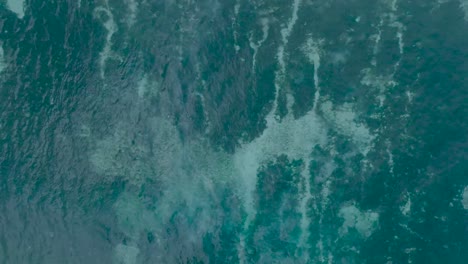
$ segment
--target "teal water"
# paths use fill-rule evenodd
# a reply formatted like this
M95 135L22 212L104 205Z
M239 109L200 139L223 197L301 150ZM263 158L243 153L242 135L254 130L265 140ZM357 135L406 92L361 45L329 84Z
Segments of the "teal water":
M163 263L468 263L468 3L463 0L414 1L394 0L251 1L241 0L0 0L0 263L116 263L120 264Z

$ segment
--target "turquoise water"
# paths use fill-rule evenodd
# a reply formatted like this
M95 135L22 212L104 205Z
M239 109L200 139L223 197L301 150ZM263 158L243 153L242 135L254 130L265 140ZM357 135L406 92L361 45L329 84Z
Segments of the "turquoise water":
M223 0L49 0L0 0L0 210L0 263L116 263L120 264L163 263L462 263L468 262L468 107L468 2L460 0L430 1L380 0L267 1Z

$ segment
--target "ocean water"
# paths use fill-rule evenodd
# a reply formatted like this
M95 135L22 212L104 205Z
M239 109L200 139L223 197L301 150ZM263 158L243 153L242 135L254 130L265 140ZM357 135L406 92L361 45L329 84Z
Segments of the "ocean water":
M109 263L113 264L168 263L468 263L468 4L461 0L319 0L196 0L0 0L0 264L45 263Z

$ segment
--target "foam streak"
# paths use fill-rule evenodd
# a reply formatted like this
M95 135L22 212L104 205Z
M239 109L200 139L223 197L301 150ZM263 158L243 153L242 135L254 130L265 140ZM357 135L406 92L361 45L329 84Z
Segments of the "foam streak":
M105 45L103 49L100 54L99 64L100 68L100 72L101 78L105 79L104 78L105 72L105 64L111 53L112 39L113 35L118 31L117 25L114 20L114 18L112 12L110 12L110 10L107 0L105 3L106 7L98 7L95 9L95 13L98 12L103 12L107 14L108 18L106 22L104 22L104 27L106 28L107 32L106 40Z
M278 49L277 54L277 58L279 66L279 69L276 74L275 87L275 98L273 106L272 111L269 115L274 115L277 109L278 105L278 99L279 95L280 87L284 80L284 76L286 68L285 57L285 50L287 46L291 32L298 19L298 10L302 0L294 0L292 10L292 14L291 18L288 22L286 28L281 29L282 43Z
M7 0L7 7L13 12L17 14L18 18L22 19L24 16L24 0Z
M262 30L262 39L256 43L255 44L251 38L249 39L250 43L250 47L254 50L252 62L252 72L254 73L256 65L256 58L258 50L266 40L268 38L269 24L268 19L264 18L262 20L261 18Z
M315 112L320 99L320 83L318 73L320 66L320 58L319 43L318 43L311 38L310 38L307 43L307 51L306 51L310 62L314 65L314 81L315 91L313 107L313 111Z

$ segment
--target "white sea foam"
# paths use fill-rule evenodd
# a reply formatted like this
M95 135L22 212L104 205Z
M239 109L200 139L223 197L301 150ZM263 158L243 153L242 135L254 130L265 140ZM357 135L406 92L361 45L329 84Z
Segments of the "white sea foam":
M380 45L381 38L382 32L383 19L382 18L379 22L379 23L377 26L377 33L371 36L372 37L370 38L374 40L373 55L374 55L372 59L371 64L374 66L376 66L377 61L376 60L376 55L378 54Z
M7 0L7 7L13 12L17 14L18 18L20 18L20 19L24 17L24 11L25 5L24 0Z
M372 36L375 41L374 47L373 49L374 57L372 60L372 65L376 67L376 60L375 56L379 51L379 47L381 39L382 31L383 26L385 21L387 25L396 29L396 37L398 41L398 46L400 55L404 54L404 37L403 32L404 34L405 26L397 19L397 15L398 9L397 0L392 0L390 1L384 2L389 10L388 13L384 13L382 17L377 26L377 33ZM398 66L399 62L395 65Z
M267 18L263 18L260 20L262 27L262 40L261 38L258 42L254 42L252 39L252 35L249 39L250 46L254 51L252 58L252 71L254 74L256 65L256 59L258 50L266 40L268 37L269 25L269 21Z
M244 222L244 232L240 235L239 258L245 263L245 245L246 231L256 216L254 196L257 185L257 173L262 166L284 154L290 159L300 160L304 161L299 188L301 192L299 210L302 216L300 225L302 230L299 247L306 247L309 236L309 228L311 221L309 216L310 204L315 194L311 193L309 166L312 149L318 145L328 149L328 130L332 128L339 133L348 137L362 154L367 154L374 138L366 127L359 122L351 104L335 106L330 102L321 102L319 73L321 54L319 41L309 40L304 49L310 61L314 66L314 79L317 89L314 100L314 107L305 115L296 120L290 112L280 121L274 118L274 109L266 116L267 126L261 135L249 142L242 142L233 154L213 150L204 140L190 140L183 143L180 139L177 128L168 120L160 117L151 119L146 127L151 131L147 132L149 139L141 140L134 144L133 139L145 136L135 132L133 125L118 125L112 135L96 142L96 149L90 156L90 160L97 172L108 177L124 176L133 186L141 186L145 178L152 177L160 181L159 185L163 192L158 201L157 214L144 208L136 198L122 196L114 206L127 236L135 242L143 229L155 230L168 220L179 204L186 204L189 211L213 205L207 201L216 201L216 186L233 186L241 201L247 216ZM334 169L333 164L329 164L320 173L324 183L320 194L324 208L327 204L332 182L329 178ZM206 208L201 215L197 215L198 232L209 230L216 218L210 215L213 210ZM140 98L145 96L148 85L145 76L138 83L136 89ZM263 28L263 37L258 46L267 39L268 27L266 22ZM296 15L287 25L293 25L297 19ZM358 221L357 226L363 230L362 221ZM292 26L286 28L292 30ZM152 144L138 142L148 142Z
M245 225L245 229L255 217L255 211L253 195L257 184L257 172L261 165L283 154L292 159L300 159L304 161L306 166L303 168L301 185L299 189L302 190L300 210L302 216L301 225L302 230L301 241L307 241L309 234L308 228L310 221L307 211L311 209L307 205L313 197L310 191L310 177L308 166L312 149L317 145L325 147L327 143L328 128L323 118L319 117L312 109L303 117L295 119L289 114L279 122L270 116L267 127L262 135L252 141L241 146L234 155L234 163L242 179L240 191L244 198L245 208L248 215ZM358 123L356 115L352 110L352 106L348 104L340 107L333 107L332 102L324 102L321 108L325 118L338 132L347 136L354 142L359 151L365 155L369 152L374 138L363 124ZM328 182L325 186L322 194L327 198L330 191ZM241 249L244 239L241 234ZM244 255L241 250L240 256ZM331 175L331 167L329 171Z
M380 75L376 74L374 70L369 68L365 68L361 72L363 76L361 80L361 84L368 86L379 91L377 98L379 101L379 105L381 108L384 104L386 99L386 94L389 89L397 85L397 82L393 78L393 74L387 75Z
M467 20L468 22L468 0L459 0L460 4L460 7L465 14L465 20ZM441 2L441 0L438 1Z
M397 37L399 46L399 50L400 54L403 54L404 50L403 33L404 28L403 24L399 22L395 22L394 25L396 28L397 26Z
M406 95L408 99L408 103L412 103L412 102L414 98L414 93L410 91L406 91Z
M108 16L106 21L103 24L107 31L106 40L103 50L100 53L100 58L99 62L101 78L105 79L104 78L105 72L105 64L108 58L110 57L112 50L111 51L112 45L112 38L113 36L118 30L117 24L115 23L113 14L110 10L107 0L106 3L105 1L106 7L97 7L94 11L95 15L99 13L99 12L103 12Z
M125 261L116 263L132 263L139 251L134 246L146 229L155 233L155 242L164 248L169 241L159 240L160 235L165 233L165 226L179 206L183 206L187 208L184 212L188 217L196 219L196 228L192 230L193 234L187 234L187 239L196 240L198 234L205 233L216 224L217 219L215 207L218 199L216 186L230 186L229 182L238 179L231 158L228 154L214 151L205 142L197 141L189 142L184 144L179 138L177 128L164 118L154 118L149 120L147 125L148 131L143 134L136 132L133 126L118 125L113 135L96 142L96 149L90 154L90 161L96 171L112 181L114 177L124 177L129 184L139 189L147 179L157 180L162 195L157 200L157 210L149 210L136 194L128 192L120 196L114 206L120 228L128 238L129 247L125 246L118 246L115 250L116 259L124 259Z
M353 110L353 105L349 103L346 103L341 106L335 107L328 101L321 104L321 109L325 118L330 121L331 121L335 129L340 133L348 137L353 141L360 152L365 156L366 156L371 149L375 136L371 134L368 128L363 124L358 122L356 113Z
M464 209L468 210L468 185L466 188L465 186L462 196L462 202Z
M260 166L283 154L287 155L289 159L301 159L305 161L305 165L302 172L303 178L301 190L303 190L301 206L300 208L302 216L301 224L304 238L308 238L308 226L310 221L307 215L307 202L311 199L308 165L311 151L315 145L325 145L327 138L327 130L322 120L313 112L309 112L308 114L298 119L294 119L291 115L286 116L281 122L271 119L262 135L251 142L242 145L240 149L234 154L234 162L236 167L239 172L241 180L240 191L244 201L246 211L248 215L244 227L248 227L255 217L256 211L255 211L253 195L257 184L257 173ZM243 254L241 243L240 258L242 258ZM245 239L243 233L241 236L241 242Z
M397 11L397 0L391 0L389 3L391 10L392 11L394 12Z
M372 234L374 230L378 227L379 215L378 213L370 211L363 212L357 208L354 204L350 205L347 205L341 208L339 212L339 216L344 219L344 221L339 231L342 236L346 235L350 229L354 228L360 233L362 237L367 238Z
M391 145L390 141L386 141L386 150L388 157L388 164L390 168L390 173L393 177L394 171L394 160L393 155L391 151Z
M139 98L144 98L144 96L147 90L148 83L148 79L146 75L141 78L142 79L138 82L137 86L137 90Z
M260 167L283 154L292 159L301 159L305 162L302 172L300 204L302 234L300 246L306 247L309 235L309 226L312 220L308 217L309 203L313 198L308 167L311 151L317 145L325 147L327 143L327 123L331 123L336 127L340 127L339 132L349 135L359 145L369 137L359 128L354 115L349 113L349 107L345 112L339 107L332 107L330 103L325 103L327 110L326 122L313 111L298 119L288 115L280 121L272 120L260 136L252 141L243 143L233 155L212 150L208 145L200 141L192 141L184 143L179 139L177 129L168 120L157 118L150 122L150 137L156 147L150 150L148 144L132 143L132 139L142 137L132 127L118 126L114 134L97 142L96 149L91 156L91 162L98 173L109 177L124 176L132 185L141 186L145 178L152 177L161 181L159 185L164 192L158 200L157 211L148 211L133 194L122 195L114 206L121 227L131 241L137 241L143 230L155 230L155 235L169 219L178 205L185 204L189 211L204 208L197 216L197 230L193 230L194 233L203 233L212 227L216 218L211 215L213 210L205 207L213 205L217 198L215 194L217 186L234 186L238 195L242 200L244 209L248 215L244 223L245 232L256 216L254 196L257 184L257 174ZM321 194L324 203L330 193L331 181L327 180L333 169L333 165L325 166L321 174L326 181ZM245 233L240 236L239 257L244 260ZM120 248L118 252L129 249L131 257L136 254L133 248ZM363 220L359 220L356 226L362 230ZM146 159L151 152L155 156L150 160Z
M295 119L291 116L285 117L281 122L271 121L261 136L246 144L242 145L234 155L235 164L240 171L245 187L245 200L248 211L253 212L253 200L252 196L256 183L256 177L258 168L263 164L282 154L284 154L293 159L308 159L312 149L317 144L325 145L327 132L323 123L314 113L311 112L299 119Z
M402 55L404 51L403 33L405 29L404 25L400 22L397 19L397 18L396 14L398 10L397 0L393 0L389 3L390 7L390 11L391 13L389 14L390 20L390 26L396 28L397 30L396 36L398 40L399 49L400 55Z
M6 64L5 66L4 50L1 44L3 43L0 43L0 73L3 72L4 68L5 70Z
M136 264L137 262L137 258L139 254L140 250L137 247L120 244L118 244L114 250L114 264Z
M298 13L299 7L302 1L300 0L294 0L292 8L292 16L288 23L287 22L287 27L282 29L281 32L283 42L284 46L287 45L289 37L292 31L292 30L298 19Z
M405 27L398 19L398 0L392 0L383 2L386 11L382 14L379 22L376 27L377 33L372 36L372 39L374 39L373 56L371 60L371 65L374 67L367 68L362 70L363 77L361 80L361 84L365 85L377 90L379 92L376 97L379 102L379 106L383 107L386 99L388 90L398 84L394 79L394 76L401 62L401 58L404 53L405 44L404 43L404 35ZM400 57L397 62L393 66L393 70L391 73L387 73L383 75L378 73L375 68L377 65L377 54L379 53L381 38L383 31L389 28L392 28L396 30L396 38L398 42L398 46Z
M134 241L138 240L141 233L145 230L155 230L155 226L159 223L155 212L151 212L145 209L145 207L141 200L137 197L128 193L123 193L118 199L113 206L116 213L118 224L122 231L126 236Z
M332 161L325 164L322 168L317 178L323 183L322 188L320 192L321 210L319 221L319 226L322 226L324 215L324 210L328 207L329 201L329 196L331 192L330 187L332 183L331 175L336 168L336 164ZM317 246L319 253L319 259L321 262L325 262L325 250L323 244L323 240L324 236L323 236L322 232L319 232L319 240ZM333 259L333 257L329 251L327 257L330 264ZM314 210L317 210L316 205Z
M320 66L320 58L321 51L320 49L321 41L317 42L313 38L309 38L306 45L305 50L306 55L307 55L309 60L314 66L314 81L315 91L313 107L313 111L316 111L320 98L320 82L318 73Z
M237 0L235 5L234 6L234 15L232 19L233 36L234 40L234 48L236 52L237 53L238 53L241 47L238 44L238 37L237 26L238 28L237 22L238 24L237 19L239 14L240 6L240 0Z
M403 34L406 28L405 27L398 19L398 14L397 16L398 8L398 0L391 0L384 3L386 4L388 9L389 9L388 13L384 13L384 15L386 22L388 26L396 29L396 37L398 41L398 46L400 55L403 55L404 51L404 34ZM380 22L378 27L379 35L380 36L382 32L382 27L384 19L383 17ZM399 66L401 59L400 57L400 60L394 65L395 71L398 66Z
M296 23L298 19L298 12L300 4L301 4L301 0L294 0L292 7L292 15L285 28L281 29L282 42L278 49L277 53L277 57L279 68L276 73L275 86L275 99L273 103L273 109L272 113L275 115L278 104L278 100L280 89L283 84L286 67L285 56L286 56L285 52L289 39L290 35L292 32L293 28Z
M300 225L301 229L301 236L299 240L299 245L298 243L299 248L304 248L307 246L307 242L309 237L309 232L308 230L311 223L311 219L308 215L309 207L309 202L314 198L311 192L310 173L309 169L310 165L309 158L306 157L305 160L304 167L301 174L302 179L301 186L300 190L302 194L300 205L301 219ZM309 257L307 249L304 256L306 261Z
M411 202L411 197L408 196L406 203L400 207L400 209L401 213L405 216L408 216L411 210L412 203Z
M131 28L135 22L136 16L138 11L138 7L139 3L135 0L125 0L127 4L129 12L128 15L128 24Z
M302 215L301 226L302 230L300 246L305 246L309 236L308 228L311 222L308 216L309 204L312 198L310 176L308 166L312 149L317 145L324 147L327 145L328 124L332 125L338 132L350 137L359 149L365 154L372 138L364 126L358 123L350 105L335 108L329 101L321 105L325 120L312 110L296 120L290 113L280 121L271 119L262 134L251 142L243 142L233 155L214 151L207 145L194 141L183 144L178 137L177 129L167 120L158 118L153 121L152 138L158 148L151 151L155 153L154 161L145 161L144 157L150 154L148 146L139 144L132 146L130 141L134 136L131 129L119 126L113 135L98 142L96 151L91 157L91 161L99 173L107 175L124 175L134 185L140 186L143 179L152 173L156 173L155 177L162 180L161 185L163 189L168 188L160 200L159 218L167 220L176 204L188 203L190 208L199 208L207 205L206 200L215 198L211 194L217 185L231 184L237 187L238 196L242 198L247 217L244 223L245 231L256 216L254 196L257 184L257 175L259 168L283 154L292 159L300 159L304 161L302 172L300 205L299 209ZM140 230L151 225L150 221L142 220L141 216L133 215L132 210L118 209L123 219L133 219L130 223L144 223L140 225L132 224L130 230ZM327 180L334 167L325 167L321 174L324 178L325 184L321 193L323 201L326 201L329 194L331 181ZM210 216L200 217L200 228L209 230ZM240 235L239 257L244 258L245 234ZM127 155L126 162L118 161L119 155ZM128 231L128 236L133 237L134 231ZM123 204L135 204L135 201L125 202ZM116 208L126 208L119 204Z
M348 56L350 55L348 51L340 51L336 52L331 52L329 53L330 57L330 62L333 64L337 65L344 64L347 60Z

